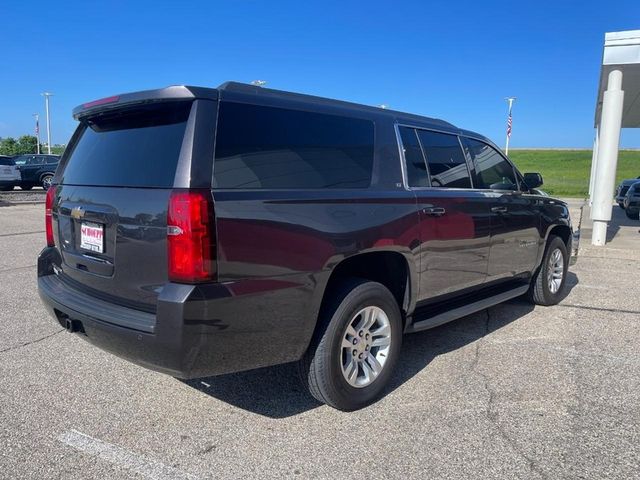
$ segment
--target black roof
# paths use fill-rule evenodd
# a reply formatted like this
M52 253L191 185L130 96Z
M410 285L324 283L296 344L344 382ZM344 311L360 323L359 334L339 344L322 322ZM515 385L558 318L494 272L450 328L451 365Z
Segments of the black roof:
M129 93L115 96L78 106L73 111L74 118L78 119L102 111L118 108L123 105L161 101L185 100L199 98L215 99L222 98L250 101L252 97L260 97L281 103L304 104L347 110L373 115L390 117L395 121L420 127L431 128L453 133L459 133L489 141L483 136L470 131L461 129L450 123L443 120L388 109L310 95L266 88L260 86L230 81L222 84L217 88L213 88L189 86L170 86L165 88Z

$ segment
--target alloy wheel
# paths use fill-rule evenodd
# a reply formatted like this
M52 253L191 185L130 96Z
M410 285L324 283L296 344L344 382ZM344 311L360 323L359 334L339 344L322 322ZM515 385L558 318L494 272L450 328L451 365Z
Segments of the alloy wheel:
M380 375L388 358L391 344L391 327L389 319L385 312L380 308L375 306L369 306L362 309L351 319L344 333L340 351L340 362L342 373L345 379L352 387L361 388L368 386Z
M553 294L556 294L559 290L563 280L564 272L564 259L562 251L557 248L550 254L547 272L547 278L549 291Z

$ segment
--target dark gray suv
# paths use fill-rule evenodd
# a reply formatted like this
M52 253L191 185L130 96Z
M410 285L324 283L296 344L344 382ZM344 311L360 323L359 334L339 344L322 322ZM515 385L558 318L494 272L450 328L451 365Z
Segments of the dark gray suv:
M572 246L572 227L566 203L536 191L543 181L539 173L522 174L488 138L440 120L356 104L232 83L217 88L177 87L120 95L79 106L73 113L80 123L63 157L46 200L46 247L38 258L38 292L55 321L99 347L144 366L182 378L202 377L297 361L305 385L316 399L346 411L360 408L380 398L399 360L403 334L428 329L520 295L539 305L554 305L563 297Z

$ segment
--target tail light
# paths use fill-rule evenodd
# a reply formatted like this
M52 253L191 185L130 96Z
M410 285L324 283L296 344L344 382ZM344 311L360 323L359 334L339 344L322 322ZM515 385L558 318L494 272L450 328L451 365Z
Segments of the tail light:
M195 283L215 280L215 223L212 196L210 191L184 190L175 190L170 197L167 217L168 269L170 280L180 283Z
M55 242L53 232L53 228L52 211L55 195L55 186L51 185L47 191L46 195L45 206L45 226L47 246L51 247L55 246Z

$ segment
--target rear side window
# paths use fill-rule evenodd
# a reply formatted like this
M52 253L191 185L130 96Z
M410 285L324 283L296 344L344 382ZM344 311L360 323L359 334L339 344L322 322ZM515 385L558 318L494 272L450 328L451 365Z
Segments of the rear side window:
M467 188L471 188L471 182L468 167L461 147L457 136L429 131L423 130L419 130L418 135L425 153L432 187Z
M405 127L399 127L405 161L407 172L407 181L409 187L429 187L426 166L420 145L417 136L416 132L413 128Z
M226 102L221 102L216 139L216 147L214 169L214 186L218 188L243 189L359 188L369 187L371 180L374 145L374 125L371 121L317 113Z
M102 117L92 118L82 123L80 135L67 161L62 174L61 183L76 185L143 187L172 187L191 104L186 101L121 110Z
M506 190L518 190L514 170L511 164L505 160L503 156L490 146L482 142L466 138L465 143L471 157L475 165L477 181L477 188L483 189Z
M57 157L46 157L46 164L56 164L59 162L59 158Z

